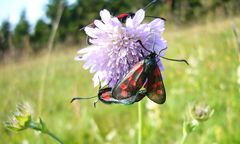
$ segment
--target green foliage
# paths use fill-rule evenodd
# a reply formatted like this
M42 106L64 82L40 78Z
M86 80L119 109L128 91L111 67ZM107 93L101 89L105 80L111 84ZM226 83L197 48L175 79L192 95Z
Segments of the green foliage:
M108 9L114 17L115 16L121 13L135 12L137 10L147 5L151 0L96 0L98 1L90 0L76 0L76 2L70 5L66 0L64 2L64 9L57 33L56 38L56 43L59 43L67 45L71 45L78 44L81 42L85 43L86 36L84 32L78 30L84 27L93 22L93 20L100 18L99 11L103 9ZM222 17L226 17L240 14L240 8L239 10L240 0L212 0L208 1L198 0L168 0L164 1L160 0L157 0L157 2L146 10L146 15L153 16L158 16L166 18L168 23L173 23L177 25L183 25L188 23L192 23L198 21L203 22L209 20L215 19L219 16ZM50 0L46 6L45 13L48 19L48 23L42 19L38 20L37 24L35 26L30 38L32 50L36 52L43 48L45 48L52 28L52 23L55 19L58 7L59 0ZM21 14L21 18L13 32L14 43L15 47L19 48L28 47L29 39L29 32L30 26L26 19L24 10ZM1 31L6 31L5 32L1 32L0 36L1 44L1 49L0 51L1 55L8 49L7 34L9 30L8 27L4 26ZM151 20L151 17L146 19ZM4 22L1 24L4 25Z
M162 60L165 67L163 73L167 96L167 102L163 105L158 105L152 110L146 108L147 98L143 99L142 143L161 144L177 143L181 140L182 132L182 126L185 116L185 111L190 103L194 101L206 101L215 111L214 115L210 119L199 126L186 140L186 144L196 143L201 144L215 143L222 144L240 143L240 128L239 118L240 110L239 100L240 90L237 81L237 67L240 65L236 55L236 42L231 30L230 21L223 20L212 23L203 24L192 27L184 28L177 28L167 25L164 35L168 42L169 46L166 56L172 58L186 58L190 64L190 67L183 64ZM82 68L82 64L73 60L76 50L64 50L53 53L50 62L43 99L42 112L41 116L47 124L48 128L61 138L66 144L105 143L137 143L137 104L128 106L120 105L106 105L99 102L96 108L92 107L95 100L89 100L70 103L71 98L75 96L93 96L97 94L97 88L93 88L92 75L87 71ZM23 62L0 67L0 106L1 104L0 117L1 121L7 120L7 115L15 106L20 101L30 101L35 111L33 119L40 119L36 112L38 105L38 93L40 86L42 73L45 66L45 55L27 59ZM0 134L1 143L27 143L51 144L54 142L49 137L36 134L29 130L18 133L11 133L5 129L0 124ZM240 19L234 19L239 30Z
M37 21L33 35L31 36L31 40L34 50L35 51L41 50L40 49L45 47L48 41L48 40L50 33L51 29L50 25L46 23L41 19Z
M26 12L24 11L22 11L20 18L20 20L16 26L14 30L14 42L17 47L18 48L22 49L23 47L24 37L29 36L30 26L30 25L27 20L26 17Z
M3 53L7 50L9 49L9 41L8 41L11 34L10 28L11 30L11 25L9 21L7 20L6 20L2 22L0 30L0 58L2 58Z

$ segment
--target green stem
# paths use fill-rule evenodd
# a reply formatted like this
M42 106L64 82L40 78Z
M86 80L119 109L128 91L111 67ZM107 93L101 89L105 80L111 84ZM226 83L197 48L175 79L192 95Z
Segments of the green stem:
M183 136L180 144L184 144L188 135L187 133L183 133Z
M41 123L35 123L37 122L30 121L29 124L29 128L31 128L35 130L40 131L43 133L48 135L58 142L58 143L63 144L64 144L57 136L52 133L47 129L45 124L42 122L43 123L39 122Z
M49 131L48 132L44 133L48 135L57 141L58 143L63 144L64 144L58 137Z
M49 67L50 60L51 54L52 48L53 50L53 45L54 41L57 31L60 21L64 8L64 0L60 0L59 5L57 10L57 14L55 19L52 25L53 25L52 31L49 38L48 45L48 50L45 61L45 67L44 67L40 83L40 86L38 96L38 112L39 116L41 115L42 107L43 96L45 91L45 87L47 75Z
M138 144L142 144L142 111L141 102L142 101L138 102Z

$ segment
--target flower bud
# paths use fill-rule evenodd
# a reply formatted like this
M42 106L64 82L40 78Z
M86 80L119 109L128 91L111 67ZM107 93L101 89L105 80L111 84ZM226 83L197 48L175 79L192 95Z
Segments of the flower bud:
M199 125L199 122L197 120L194 120L190 121L184 122L183 127L183 133L189 134L190 133Z
M200 121L205 121L209 119L213 114L214 113L214 109L213 109L209 106L208 105L203 103L201 103L193 105L190 112L192 117L197 120Z

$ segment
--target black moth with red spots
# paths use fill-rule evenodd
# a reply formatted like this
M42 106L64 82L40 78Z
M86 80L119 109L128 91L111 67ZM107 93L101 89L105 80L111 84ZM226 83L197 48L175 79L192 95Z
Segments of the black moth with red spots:
M163 82L160 69L159 68L157 64L156 57L156 52L152 52L141 61L134 65L132 69L126 74L126 76L115 85L113 89L109 90L108 92L104 91L102 92L100 89L98 96L100 101L104 102L105 103L115 103L128 104L132 104L139 101L146 96L150 99L156 103L161 104L165 103L166 97L166 93ZM143 46L141 43L140 44Z
M151 52L146 49L143 45L141 41L138 41L141 46L150 53L149 55L144 57L144 59L140 61L136 64L133 67L113 88L109 87L101 88L101 83L100 85L98 93L98 99L104 103L109 104L113 103L126 104L132 104L139 101L145 97L146 96L151 100L156 103L159 104L163 104L166 100L166 93L163 82L160 69L159 68L157 64L156 57L157 56L159 56L155 52ZM182 60L172 59L160 56L161 57L162 58L173 61L189 63L185 60ZM72 101L76 99L90 99L88 98L73 98ZM96 103L95 101L94 106ZM92 98L94 97L89 97Z
M132 104L139 101L145 97L146 96L150 99L156 103L161 104L165 103L166 97L166 93L163 82L160 69L159 68L157 64L156 57L157 54L155 52L151 52L148 56L144 57L144 59L135 64L131 70L124 76L124 78L119 81L118 82L113 88L109 87L101 88L101 84L99 84L98 99L104 103L109 104L113 103L126 104ZM85 98L75 98L71 100L73 101L76 99L87 99ZM143 48L146 49L142 44L141 41L138 41ZM96 103L95 101L94 106Z
M113 88L109 87L101 88L101 83L100 85L98 93L98 99L104 103L109 104L115 103L122 104L132 104L139 101L145 97L146 96L150 99L156 103L161 104L165 102L166 98L166 94L164 86L161 75L161 73L156 61L156 54L155 52L151 52L150 54L133 66L133 67L124 77L124 78L119 81L118 82ZM73 98L72 101L76 99L87 99L85 98ZM140 44L144 47L141 43L140 41ZM96 103L95 101L94 106Z

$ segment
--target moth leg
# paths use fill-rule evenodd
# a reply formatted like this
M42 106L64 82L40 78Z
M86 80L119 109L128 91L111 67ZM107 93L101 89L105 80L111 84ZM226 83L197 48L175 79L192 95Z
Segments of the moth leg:
M97 102L98 103L99 99L93 103L94 107L95 109L96 107Z
M141 54L144 58L145 56L142 50L141 49ZM139 60L140 62L140 59Z
M92 38L88 36L87 35L87 39L86 40L88 45L92 45L92 42L91 44L90 39L94 39Z
M111 83L112 79L109 79L111 80L107 83L108 87L110 83Z
M127 61L129 71L130 69L130 64L128 60Z

